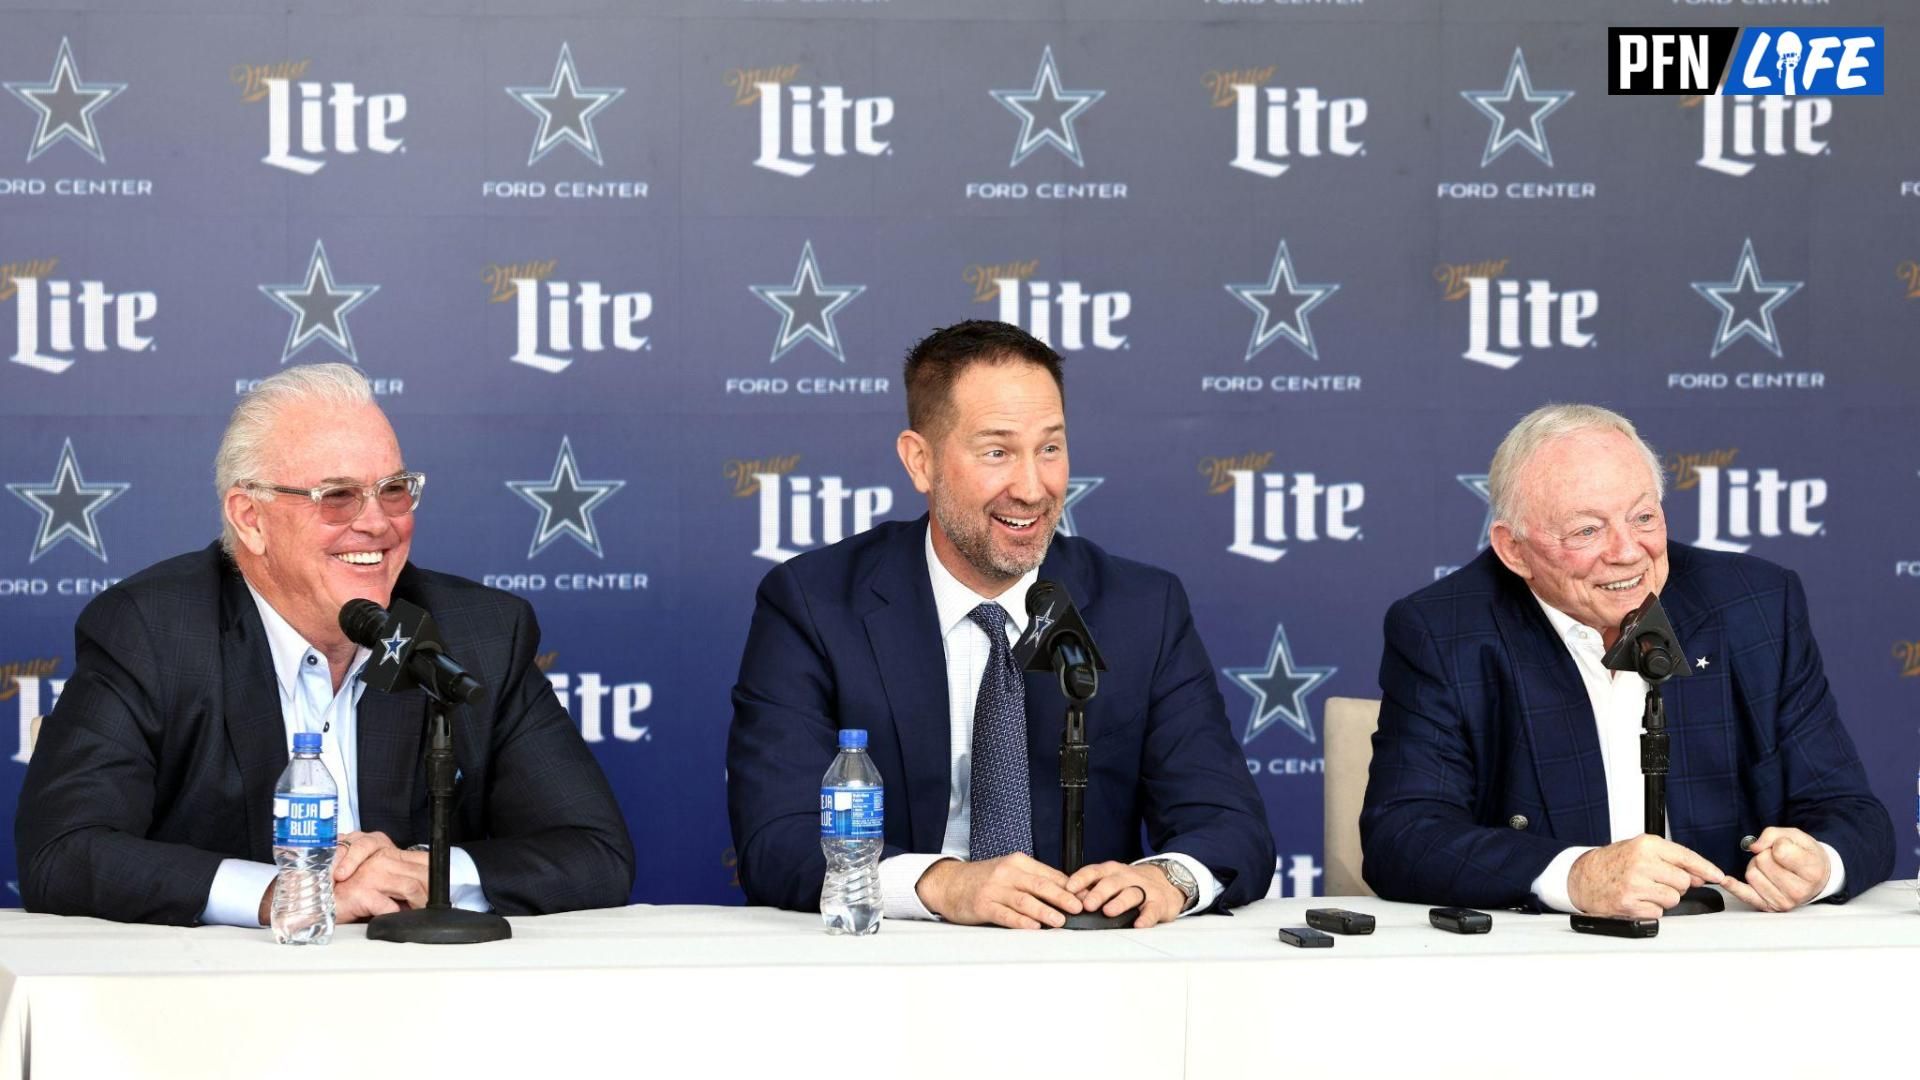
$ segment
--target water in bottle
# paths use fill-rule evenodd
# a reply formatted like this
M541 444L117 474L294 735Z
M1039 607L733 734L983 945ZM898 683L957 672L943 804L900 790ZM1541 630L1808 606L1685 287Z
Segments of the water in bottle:
M827 864L819 908L829 933L863 935L878 931L882 912L877 869L883 843L883 783L866 750L867 732L861 728L839 731L838 754L822 781L820 798L821 842Z
M301 731L293 736L293 756L279 780L274 794L273 849L278 872L271 905L271 926L275 940L283 944L328 944L335 925L332 867L336 849L337 813L337 786L321 759L321 734Z

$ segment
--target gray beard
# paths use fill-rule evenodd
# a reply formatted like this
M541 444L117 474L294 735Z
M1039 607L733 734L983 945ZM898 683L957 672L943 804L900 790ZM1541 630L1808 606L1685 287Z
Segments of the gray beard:
M1048 524L1044 541L1031 564L998 558L990 541L990 523L984 527L973 527L977 519L958 520L949 511L941 498L933 499L932 513L948 539L972 568L990 580L1011 583L1036 568L1043 562L1058 521Z

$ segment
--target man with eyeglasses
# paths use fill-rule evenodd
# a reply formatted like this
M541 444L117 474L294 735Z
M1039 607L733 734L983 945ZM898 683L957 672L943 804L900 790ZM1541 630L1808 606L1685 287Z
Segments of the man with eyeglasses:
M321 732L324 760L338 783L342 848L334 865L337 919L348 923L426 903L428 855L409 846L427 840L428 806L421 750L428 706L421 692L372 693L358 675L371 653L349 641L337 623L341 605L358 597L386 606L397 596L434 613L448 649L488 687L484 701L451 711L458 758L450 880L455 906L513 915L621 905L628 899L635 867L629 832L604 776L534 660L540 635L530 606L509 594L409 565L408 553L425 476L405 467L395 435L362 374L347 364L293 367L263 381L238 404L214 462L223 516L222 540L201 551L167 560L105 591L84 609L76 628L76 668L41 733L22 788L15 826L22 899L29 910L163 924L265 925L275 876L269 847L272 792L296 731Z

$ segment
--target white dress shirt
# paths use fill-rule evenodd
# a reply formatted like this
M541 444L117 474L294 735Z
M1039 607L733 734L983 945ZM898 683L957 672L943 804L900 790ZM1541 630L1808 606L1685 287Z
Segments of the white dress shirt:
M367 685L357 678L372 653L364 647L358 648L337 693L334 688L327 658L313 647L248 583L267 637L290 752L295 731L319 732L322 736L321 760L339 788L337 832L342 836L358 830L357 799L356 708ZM201 923L257 927L260 901L276 873L274 864L227 858L218 866ZM488 911L476 865L462 848L450 848L449 893L454 907Z
M1018 642L1028 623L1024 597L1037 578L1037 569L1028 572L998 598L983 597L958 580L939 560L930 535L934 524L929 520L925 551L945 656L949 710L949 806L940 854L908 853L881 860L879 870L884 916L891 918L936 919L920 900L915 886L930 866L944 858L967 859L970 851L971 740L978 689L992 650L989 637L968 615L983 602L999 603L1006 612L1009 644ZM1187 913L1202 911L1211 905L1219 890L1218 882L1205 866L1189 856L1168 852L1154 857L1177 860L1195 875L1200 895Z
M1581 623L1534 596L1574 661L1586 689L1596 723L1608 801L1610 837L1616 843L1645 833L1645 792L1639 742L1645 710L1646 682L1635 672L1615 672L1605 668L1602 633ZM1569 880L1573 863L1593 847L1576 846L1561 851L1532 884L1533 891L1543 904L1559 912L1580 913L1570 898ZM1844 868L1837 850L1821 841L1832 868L1827 884L1813 899L1824 899L1844 886Z

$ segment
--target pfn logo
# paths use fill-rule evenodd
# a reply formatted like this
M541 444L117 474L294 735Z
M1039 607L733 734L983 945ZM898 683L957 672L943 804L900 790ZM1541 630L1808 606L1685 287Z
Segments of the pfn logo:
M1502 349L1517 350L1524 346L1537 350L1559 345L1578 348L1592 344L1595 338L1581 324L1597 312L1597 292L1590 290L1555 291L1546 279L1527 280L1524 297L1518 280L1471 277L1466 280L1470 312L1469 345L1462 358L1503 370L1510 369L1522 359L1518 352L1498 352L1490 347L1496 341Z
M1719 27L1680 31L1669 27L1608 27L1609 94L1883 95L1884 77L1884 32L1879 27Z
M407 112L406 97L399 94L360 95L352 82L333 82L330 95L322 99L327 88L318 82L266 78L269 115L269 152L261 161L306 177L319 171L326 163L318 158L293 154L297 100L298 147L303 154L318 155L331 151L350 155L360 150L359 127L364 117L366 149L385 155L401 149L405 139L389 135L389 127L405 118Z

